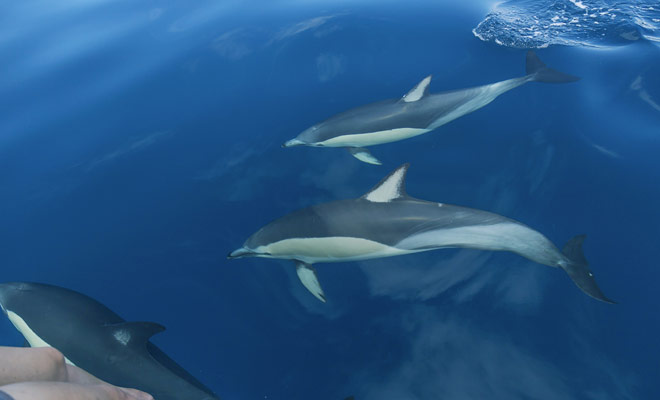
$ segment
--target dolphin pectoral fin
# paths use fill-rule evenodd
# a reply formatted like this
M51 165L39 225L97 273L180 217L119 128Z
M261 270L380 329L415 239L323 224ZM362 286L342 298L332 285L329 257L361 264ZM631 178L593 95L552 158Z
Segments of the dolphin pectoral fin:
M369 150L365 148L357 147L347 147L347 151L356 158L361 161L367 163L375 165L382 165L382 162L372 155Z
M535 52L531 50L527 52L526 61L526 72L528 75L533 77L533 81L548 83L567 83L576 81L580 79L579 77L573 76L553 69L546 66L538 57Z
M560 265L566 272L576 285L586 294L596 299L607 303L614 304L615 302L607 298L601 291L588 267L588 263L583 254L582 244L587 235L578 235L571 239L564 247L562 251L569 261L566 265Z
M296 260L296 271L299 278L302 284L317 298L323 302L327 302L322 288L319 282L317 277L316 272L313 267L309 264Z

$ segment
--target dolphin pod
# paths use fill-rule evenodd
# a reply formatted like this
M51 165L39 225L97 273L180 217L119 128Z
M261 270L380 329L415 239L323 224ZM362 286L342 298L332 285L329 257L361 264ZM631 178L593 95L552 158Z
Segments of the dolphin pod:
M334 116L305 130L296 137L284 143L283 147L305 146L320 147L345 147L355 158L367 163L378 165L382 164L366 147L403 140L429 132L451 121L485 106L504 93L528 82L563 83L577 81L579 78L549 68L530 50L526 57L526 75L486 85L434 94L429 94L430 75L425 78L400 99L391 99L354 108Z
M318 299L325 302L326 298L312 265L316 263L365 260L456 247L512 252L538 263L563 269L584 293L603 302L612 303L599 289L582 251L583 236L577 236L570 240L561 251L541 233L519 222L490 212L417 199L405 194L405 180L408 164L404 164L392 172L366 194L356 199L341 200L317 205L295 211L267 224L247 239L242 247L230 253L228 258L256 257L294 260L299 278L304 286Z
M31 347L54 347L64 355L67 361L85 370L98 378L115 385L135 388L149 393L157 400L218 400L211 390L207 388L152 343L148 338L166 329L162 325L150 322L128 322L102 304L87 296L68 289L44 284L18 282L0 284L0 306L11 322L24 337Z
M582 251L584 235L575 236L560 250L541 233L517 221L491 212L417 199L406 194L405 181L408 165L404 163L363 196L316 205L295 211L269 223L250 236L242 246L229 254L228 258L256 257L293 260L300 282L318 299L325 302L326 297L312 265L316 263L357 261L415 253L444 248L466 248L512 252L540 264L561 268L584 293L602 302L613 303L599 289ZM161 325L149 322L128 322L94 299L68 289L37 283L0 283L0 307L30 346L52 346L61 351L69 362L112 384L140 389L152 394L156 400L216 400L215 394L178 365L148 339L165 329ZM527 54L526 75L483 86L434 94L429 93L430 76L426 77L403 97L354 108L309 128L282 146L343 147L359 160L371 164L382 164L365 147L406 139L429 132L453 120L487 105L500 95L528 82L566 83L580 79L549 68L531 50Z

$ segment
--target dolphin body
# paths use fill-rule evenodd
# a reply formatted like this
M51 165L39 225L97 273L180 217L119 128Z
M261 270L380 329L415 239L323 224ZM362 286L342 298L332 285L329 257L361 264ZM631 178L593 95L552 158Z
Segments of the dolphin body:
M80 293L60 287L35 283L2 283L0 287L0 307L31 347L53 347L62 352L68 362L81 368L101 379L115 385L140 389L151 394L157 400L219 400L211 391L148 340L151 336L164 330L164 326L150 322L127 322L105 306L95 300Z
M605 297L597 285L582 252L583 235L572 238L561 251L542 234L516 221L490 212L415 199L405 193L405 180L408 164L404 164L390 174L371 190L360 198L331 202L297 210L266 225L247 239L242 247L229 254L228 258L257 257L294 260L299 278L304 286L321 301L326 300L312 263L354 261L408 254L437 249L457 247L512 252L538 263L563 269L580 289L591 297L609 303L614 303Z
M336 115L305 130L295 138L284 143L283 147L305 146L320 147L344 147L356 158L367 163L381 165L380 161L372 155L365 147L403 140L429 132L451 121L485 106L504 93L528 82L565 83L580 79L549 68L530 50L526 58L526 69L527 75L477 87L433 94L429 94L430 74L400 99L391 99L351 109Z

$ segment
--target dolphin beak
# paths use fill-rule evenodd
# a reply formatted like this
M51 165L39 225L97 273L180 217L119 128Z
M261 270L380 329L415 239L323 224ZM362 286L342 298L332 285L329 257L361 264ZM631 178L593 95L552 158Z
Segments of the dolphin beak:
M299 146L307 144L306 143L296 138L294 138L282 144L283 149L284 148L291 147Z
M227 257L229 259L233 259L245 257L254 256L256 253L253 251L244 247L240 247L242 248L237 249L230 253Z

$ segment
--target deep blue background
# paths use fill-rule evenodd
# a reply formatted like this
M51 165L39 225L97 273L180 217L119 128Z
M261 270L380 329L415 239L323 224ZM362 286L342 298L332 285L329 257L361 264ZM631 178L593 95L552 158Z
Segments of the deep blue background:
M280 148L280 144L316 122L351 107L404 94L426 75L433 73L432 92L490 83L524 74L524 51L482 42L470 32L489 11L488 1L457 8L452 2L386 3L258 3L159 1L70 1L58 5L46 0L1 5L0 20L0 260L3 281L40 281L75 289L96 298L127 319L158 321L169 329L152 340L224 399L341 399L353 393L357 399L648 399L660 397L660 368L657 252L660 235L660 49L649 42L595 49L552 46L537 53L551 67L583 77L577 84L561 85L528 84L502 96L490 105L419 138L371 148L383 167L362 164L340 149ZM585 253L605 294L621 304L608 306L583 295L563 273L510 254L453 249L365 262L318 265L317 270L329 301L322 305L301 286L290 263L262 259L227 261L225 255L266 222L302 206L361 195L393 168L409 161L408 192L415 197L490 210L519 220L539 230L560 246L575 234L586 233ZM23 341L8 321L0 321L0 344L17 345Z

